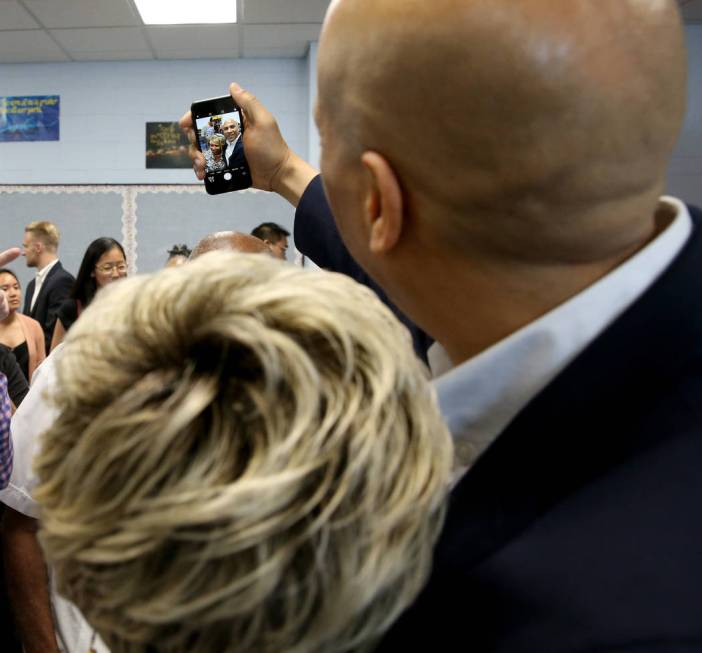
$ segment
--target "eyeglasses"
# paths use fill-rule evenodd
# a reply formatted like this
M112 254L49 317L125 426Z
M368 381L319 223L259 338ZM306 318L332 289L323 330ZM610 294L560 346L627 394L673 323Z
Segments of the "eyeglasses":
M127 267L126 263L122 262L120 263L106 263L102 265L96 265L96 269L102 273L109 274L116 270L120 273L123 273L127 271Z

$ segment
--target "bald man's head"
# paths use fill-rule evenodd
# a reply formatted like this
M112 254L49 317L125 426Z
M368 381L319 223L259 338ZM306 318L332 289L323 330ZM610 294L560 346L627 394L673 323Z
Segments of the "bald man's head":
M271 255L269 247L261 240L251 235L232 231L223 231L207 235L203 239L199 241L192 253L191 258L196 258L208 252L217 250L232 251L243 253L263 253Z
M351 200L335 185L368 149L382 154L397 175L410 213L432 220L428 230L458 248L539 257L596 258L627 247L651 227L650 219L684 112L685 58L680 21L674 0L571 0L562 3L551 0L437 0L431 4L422 0L336 0L330 8L320 42L318 119L323 140L323 172L335 213L344 213L340 205Z

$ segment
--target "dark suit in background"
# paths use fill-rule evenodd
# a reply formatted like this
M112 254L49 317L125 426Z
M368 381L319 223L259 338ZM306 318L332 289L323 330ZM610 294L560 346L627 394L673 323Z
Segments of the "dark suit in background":
M36 301L32 310L30 308L35 287L35 278L29 283L26 290L24 308L23 312L39 322L44 332L47 355L48 354L56 320L56 313L60 305L69 295L75 280L73 276L63 268L59 260L52 268L43 283Z

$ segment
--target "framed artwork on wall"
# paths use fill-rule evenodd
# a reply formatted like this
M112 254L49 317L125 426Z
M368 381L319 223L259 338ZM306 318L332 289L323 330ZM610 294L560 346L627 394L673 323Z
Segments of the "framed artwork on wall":
M46 95L44 96L10 96L0 97L0 142L37 141L58 141L60 134L59 126L60 104L60 95Z

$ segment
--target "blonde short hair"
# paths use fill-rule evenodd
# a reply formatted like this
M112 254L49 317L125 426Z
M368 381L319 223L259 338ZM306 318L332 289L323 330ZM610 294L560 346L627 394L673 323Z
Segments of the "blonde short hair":
M211 135L208 139L208 144L212 145L214 143L218 145L222 150L226 145L226 139L223 134L216 133L218 134Z
M72 328L57 364L56 402L61 415L46 435L36 465L40 483L35 495L42 505L41 540L62 594L76 603L114 653L154 650L174 652L301 653L367 650L414 599L428 576L433 546L441 525L453 451L423 365L414 356L407 331L368 289L338 274L305 271L262 256L214 252L184 266L122 281L101 293Z
M45 247L51 251L55 251L58 249L60 237L59 231L54 223L47 221L33 221L25 227L25 232L31 233L35 239L39 240Z

